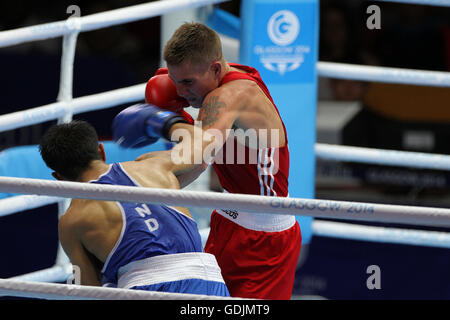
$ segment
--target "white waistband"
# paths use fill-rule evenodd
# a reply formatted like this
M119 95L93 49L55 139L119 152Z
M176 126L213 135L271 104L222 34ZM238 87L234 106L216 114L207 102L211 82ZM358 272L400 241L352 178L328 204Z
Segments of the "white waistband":
M217 209L216 211L224 217L245 228L256 231L274 232L278 232L286 230L292 227L296 223L296 219L295 215L264 214L262 213L252 213L233 210ZM230 192L223 188L223 193L230 193Z
M132 262L122 267L118 271L118 288L131 288L135 286L151 285L159 283L183 280L188 279L200 279L209 281L224 282L220 269L214 256L208 253L195 252L191 253L185 253L162 255L152 257L145 259Z
M243 227L248 229L257 231L274 232L278 232L286 230L290 228L295 224L296 220L295 216L291 215L270 214L256 213L252 213L233 210L227 210L217 209L216 211L221 215L230 220Z

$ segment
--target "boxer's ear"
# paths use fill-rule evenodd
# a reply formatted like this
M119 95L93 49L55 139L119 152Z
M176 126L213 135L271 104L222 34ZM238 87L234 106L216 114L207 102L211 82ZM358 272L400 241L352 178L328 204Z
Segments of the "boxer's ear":
M220 77L222 70L222 65L220 61L214 61L211 63L210 70L212 71L215 78L220 78Z
M104 145L103 143L99 143L98 148L98 152L100 155L103 161L106 162L106 156L105 152Z

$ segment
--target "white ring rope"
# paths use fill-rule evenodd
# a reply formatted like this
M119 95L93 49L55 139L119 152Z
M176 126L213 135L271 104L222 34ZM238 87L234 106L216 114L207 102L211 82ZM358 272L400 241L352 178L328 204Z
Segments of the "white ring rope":
M0 200L0 217L12 214L19 212L36 208L56 203L64 199L65 198L51 197L47 196L27 195L22 195L5 198Z
M105 109L111 107L144 99L145 89L146 83L128 87L82 97L73 99L70 104L63 102L58 102L30 109L24 111L20 111L0 116L0 132L11 130L22 127L57 119L69 112L76 114L91 111Z
M418 168L423 168L445 170L450 170L450 156L446 155L401 151L334 145L320 143L316 143L315 148L316 156L319 158L338 161L350 161L366 163L383 164L398 166L408 166ZM144 98L144 94L145 84L138 85L73 99L71 103L72 107L70 111L74 114L103 109L113 106L137 101ZM62 102L58 102L52 104L0 116L0 132L14 129L29 125L35 124L60 118L68 112L66 103Z
M329 62L323 62L319 61L316 66L318 75L324 77L368 81L394 83L420 85L446 87L450 87L450 72L444 72L420 70L397 68L393 68L350 64Z
M408 167L438 170L450 170L450 156L441 154L431 154L416 152L367 148L316 143L315 146L315 153L317 158L327 160L353 162Z
M315 148L316 157L325 160L363 163L396 166L438 170L450 170L450 156L439 154L431 154L415 152L366 148L348 146L332 145L320 143L316 143ZM45 205L55 203L62 198L50 197L26 196L17 196L0 200L0 217L6 215L25 210L39 207Z
M0 116L0 132L16 129L22 127L60 118L68 113L76 114L91 111L103 109L131 102L135 102L144 98L145 83L128 87L73 99L70 103L64 102L58 102L30 109L24 111L20 111ZM367 66L361 66L346 64L323 62L317 62L318 73L320 76L371 81L377 81L397 83L410 83L421 85L450 86L450 73L446 72L437 72Z
M413 245L446 248L450 248L450 233L437 231L429 231L382 227L358 225L354 224L328 221L314 220L311 225L311 230L315 236L331 237L344 239L366 241Z
M0 32L0 47L5 47L15 45L26 42L41 40L63 36L75 32L84 32L145 19L162 15L176 11L223 2L226 0L162 0L103 12L81 17L73 17L67 20L31 26Z
M7 191L15 193L49 195L61 197L91 199L107 201L117 201L187 206L229 209L258 213L272 213L292 215L302 215L315 217L380 222L390 222L407 224L450 227L450 209L379 204L313 199L288 198L238 194L226 194L220 193L161 189L141 188L126 186L105 185L73 182L5 177L0 177L0 191Z
M78 285L71 285L51 283L41 283L18 280L0 279L0 296L14 296L46 299L69 300L242 300L241 298L223 297L192 294L174 293L149 291L117 288L112 288Z
M312 230L315 235L359 240L376 241L379 235L380 242L387 242L408 244L412 244L450 248L450 234L442 232L413 231L402 229L387 228L375 227L369 228L365 226L359 226L352 224L348 224L332 222L326 222L320 221L313 221ZM21 195L0 200L0 217L35 208L59 202L65 198L33 195ZM46 273L45 275L34 275L29 278L24 278L23 280L39 279L44 278L46 279L50 276ZM57 275L51 277L61 278L59 270L57 270Z

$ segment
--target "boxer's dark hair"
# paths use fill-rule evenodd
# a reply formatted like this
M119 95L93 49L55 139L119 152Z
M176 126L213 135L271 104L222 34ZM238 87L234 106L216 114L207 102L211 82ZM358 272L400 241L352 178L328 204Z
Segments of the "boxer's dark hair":
M103 160L98 151L98 136L93 126L86 122L77 120L67 123L60 124L52 126L48 129L42 138L39 146L39 150L43 159L47 166L59 174L65 179L72 181L77 181L83 171L89 168L90 163L94 160Z
M163 57L167 64L176 66L186 62L197 64L209 64L214 61L218 61L225 62L222 50L222 44L219 35L215 31L203 24L194 22L192 23L185 23L180 26L166 44L163 50Z

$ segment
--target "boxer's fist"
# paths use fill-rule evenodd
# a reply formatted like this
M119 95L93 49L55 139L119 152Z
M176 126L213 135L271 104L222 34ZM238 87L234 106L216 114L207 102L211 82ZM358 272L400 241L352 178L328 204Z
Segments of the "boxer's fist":
M146 128L146 123L148 112L143 104L136 104L121 111L114 119L112 125L113 140L122 147L127 148L137 148L152 144L159 140L159 137L151 137L147 135ZM152 113L151 109L148 110Z
M112 126L113 138L116 143L125 148L136 148L145 146L156 142L161 136L169 140L168 133L170 128L174 123L181 122L187 122L187 120L183 117L170 111L164 110L152 105L144 104L136 104L123 110L114 118Z
M145 99L147 103L152 104L161 108L175 112L180 112L184 108L189 106L188 101L178 95L175 85L169 77L167 73L157 72L155 76L152 77L147 83L145 93Z

